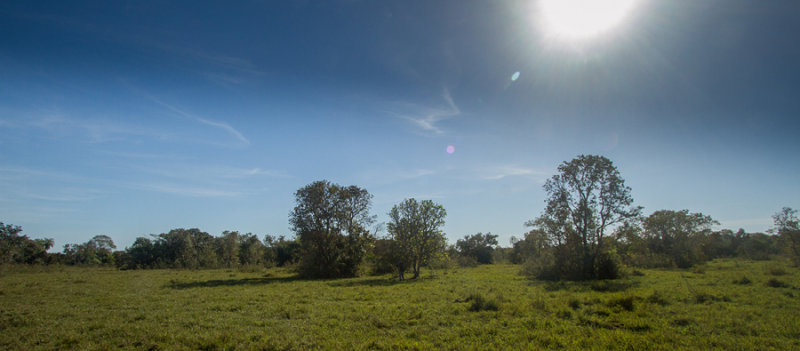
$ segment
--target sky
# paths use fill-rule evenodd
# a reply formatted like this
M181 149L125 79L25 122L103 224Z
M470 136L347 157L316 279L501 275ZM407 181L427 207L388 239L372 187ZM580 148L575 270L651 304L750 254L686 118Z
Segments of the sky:
M800 97L800 2L733 0L667 1L635 0L614 24L578 38L556 28L543 1L216 1L10 1L0 2L0 222L22 226L24 235L55 238L55 249L105 233L124 249L138 237L167 232L174 228L199 228L215 236L226 230L293 237L288 221L296 190L316 180L359 186L374 194L372 212L384 223L392 206L406 198L431 199L448 210L444 229L451 244L467 234L497 233L501 246L529 230L523 224L541 214L545 203L544 181L557 173L558 164L585 153L611 158L645 215L661 209L699 211L721 222L716 228L762 232L772 227L771 215L786 206L800 209ZM596 12L580 12L592 19Z

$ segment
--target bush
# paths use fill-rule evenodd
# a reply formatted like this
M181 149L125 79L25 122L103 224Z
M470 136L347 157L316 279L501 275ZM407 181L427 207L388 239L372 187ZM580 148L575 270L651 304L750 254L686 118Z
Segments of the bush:
M479 264L478 260L474 257L470 256L464 256L461 255L457 256L456 261L459 267L477 267Z
M766 284L767 286L777 288L785 288L790 287L790 285L784 282L774 278L771 278Z
M612 279L617 279L621 277L621 263L619 258L615 251L604 252L599 255L595 263L596 278L601 280Z
M548 253L544 253L537 257L530 257L523 263L522 274L530 278L549 281L556 281L560 279L560 273L555 263L552 255Z
M627 311L634 311L634 299L635 299L633 295L624 296L610 299L606 304L610 307L620 307Z
M663 294L658 291L654 291L651 295L647 297L647 301L651 303L661 305L661 306L665 306L669 304L669 302Z
M782 267L778 266L771 266L767 268L767 273L774 276L778 276L785 275L787 274L786 270Z
M495 311L499 310L499 306L496 300L492 299L486 299L483 295L479 294L471 294L464 302L472 302L468 310L473 312L484 311Z

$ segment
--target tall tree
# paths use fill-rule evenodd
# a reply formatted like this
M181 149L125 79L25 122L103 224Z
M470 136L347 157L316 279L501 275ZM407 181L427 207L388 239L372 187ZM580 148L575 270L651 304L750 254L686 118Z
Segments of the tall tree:
M312 183L298 190L295 194L297 204L290 214L290 221L301 245L300 273L305 276L325 278L355 276L358 272L358 267L365 257L368 247L374 238L368 229L376 218L369 214L372 196L367 191L356 186L344 187L324 180Z
M228 268L231 268L239 265L239 261L240 235L238 231L229 231L225 230L220 237L216 238L217 254L224 266Z
M421 267L429 262L438 255L443 255L446 248L446 239L444 233L439 229L445 224L446 211L441 205L429 200L418 201L414 198L410 198L393 207L389 213L390 219L387 228L393 243L392 251L400 258L395 261L400 275L400 279L404 279L404 272L408 263L413 273L413 278L419 278Z
M241 265L258 265L264 263L271 264L271 262L265 262L265 248L264 246L257 236L251 233L247 233L239 237L239 257Z
M458 252L461 256L474 258L479 264L489 264L493 263L493 253L498 244L497 239L498 235L477 233L473 235L465 235L463 239L457 240L456 245Z
M603 156L581 155L570 161L562 163L558 168L558 173L545 183L544 189L548 196L546 200L546 208L541 216L528 224L544 230L556 246L556 265L562 270L559 276L572 279L588 279L597 277L598 259L605 248L604 243L608 229L640 214L641 208L632 206L631 188L627 187L619 172L610 160Z
M800 226L797 215L797 211L789 207L784 207L781 211L773 215L774 224L775 226L773 230L776 234L777 233L790 255L795 265L800 265Z

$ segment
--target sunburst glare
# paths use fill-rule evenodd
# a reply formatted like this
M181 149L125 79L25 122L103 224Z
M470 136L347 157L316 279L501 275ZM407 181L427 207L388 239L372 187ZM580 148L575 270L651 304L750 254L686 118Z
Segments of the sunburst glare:
M618 25L630 12L636 4L637 0L540 0L539 5L539 11L542 16L545 30L552 35L567 39L587 39L602 33Z

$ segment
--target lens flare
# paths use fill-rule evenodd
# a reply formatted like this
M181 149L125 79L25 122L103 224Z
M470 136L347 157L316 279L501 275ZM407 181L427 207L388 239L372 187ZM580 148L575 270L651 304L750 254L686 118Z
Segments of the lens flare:
M455 151L455 147L452 145L448 145L446 148L446 152L449 154L453 154Z
M520 72L518 71L516 72L512 75L511 80L514 81L518 80L520 76Z
M561 37L571 39L581 39L593 37L616 26L629 14L636 4L637 0L540 0L540 8L546 27L549 32Z

